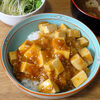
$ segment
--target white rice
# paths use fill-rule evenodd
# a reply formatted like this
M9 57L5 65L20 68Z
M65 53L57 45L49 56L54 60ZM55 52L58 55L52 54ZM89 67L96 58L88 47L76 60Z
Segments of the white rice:
M37 86L39 83L39 82L35 80L33 81L29 79L23 79L21 82L25 87L30 89L33 90L38 91ZM39 38L39 35L40 31L35 31L37 32L33 32L30 34L29 35L27 38L27 40L31 40L29 41L35 40Z
M37 31L33 32L30 34L29 35L27 38L27 40L31 40L29 41L35 40L39 38L39 35L40 31Z
M23 85L29 89L33 90L38 91L37 88L37 84L38 86L39 82L34 80L35 81L33 81L29 79L23 79L21 82Z

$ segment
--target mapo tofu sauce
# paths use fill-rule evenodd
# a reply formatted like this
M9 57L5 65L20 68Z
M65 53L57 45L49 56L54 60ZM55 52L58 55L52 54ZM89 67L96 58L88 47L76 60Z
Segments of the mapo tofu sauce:
M87 47L89 43L87 39L86 38L81 36L80 31L73 29L75 30L73 30L69 28L64 24L61 24L58 28L57 25L48 23L49 22L43 22L38 25L40 33L39 34L39 38L36 40L31 41L27 40L22 44L20 45L16 51L12 52L9 53L9 56L10 62L13 67L14 74L19 81L21 81L24 79L29 79L33 81L36 80L40 82L40 83L38 86L38 91L46 93L54 93L66 91L72 89L80 85L85 81L86 81L89 71L88 66L88 61L91 60L90 61L92 65L93 59L90 53L90 52L85 54L88 55L84 57L84 53L83 55L79 53L80 49L82 53L82 49L84 48L87 50L89 50L85 48ZM80 81L77 83L74 83L78 80L75 78L74 80L74 77L78 77L78 74L82 72L80 71L83 71L83 80L77 79ZM79 55L79 59L77 56L76 58L74 57L77 53ZM47 87L43 84L48 84L48 86ZM88 56L92 58L91 59L88 59ZM74 59L74 60L72 59L73 57ZM80 65L85 65L83 66Z

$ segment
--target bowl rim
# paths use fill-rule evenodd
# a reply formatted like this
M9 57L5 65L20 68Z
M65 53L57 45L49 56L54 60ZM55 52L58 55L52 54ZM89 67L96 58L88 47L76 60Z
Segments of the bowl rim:
M0 14L2 14L8 17L12 17L16 18L17 16L17 18L29 16L37 12L38 11L45 5L46 1L47 0L43 0L43 1L40 7L37 9L29 13L22 15L17 15L19 16L15 15L12 15L6 14L2 12L0 12Z
M67 93L67 91L63 93L64 92L57 94L49 94L38 92L33 91L29 90L23 86L22 86L12 78L6 69L4 64L3 61L2 56L2 52L3 44L5 39L8 34L9 33L6 33L2 41L0 51L0 58L1 64L4 70L8 76L12 81L13 83L26 92L33 94L39 95L42 96L54 97L55 96L62 96L72 94L77 92L81 90L87 86L96 76L99 71L100 67L99 65L98 68L96 72L92 78L85 84L77 89L71 90L73 91L68 91ZM39 14L33 15L34 16L45 14L56 14L65 16L67 15L55 13L43 13ZM94 33L92 32L90 28L89 28L83 23L82 22L80 23L84 24L85 28L86 26L92 33L93 34L94 34L94 36L96 39L98 43L99 45L99 43ZM78 20L74 18L72 19L74 19L80 22L79 20ZM23 27L25 25L24 23ZM12 27L11 30L13 29ZM72 17L71 16L71 18L72 18ZM23 21L22 20L22 22L23 22ZM21 23L21 22L20 21L20 23Z
M96 17L89 14L81 9L80 8L76 3L75 0L71 0L74 5L79 11L88 16L95 19L100 19L100 17Z

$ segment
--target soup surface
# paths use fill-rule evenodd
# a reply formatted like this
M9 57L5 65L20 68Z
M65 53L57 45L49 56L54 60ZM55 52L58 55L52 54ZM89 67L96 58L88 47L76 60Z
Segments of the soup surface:
M78 2L77 3L80 9L81 9L87 13L91 15L96 17L100 17L100 0L74 0Z

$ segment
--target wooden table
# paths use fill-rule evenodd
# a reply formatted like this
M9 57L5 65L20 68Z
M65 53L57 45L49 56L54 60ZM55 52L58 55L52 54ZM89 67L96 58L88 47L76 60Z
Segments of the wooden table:
M34 97L18 89L10 80L5 73L1 65L1 62L0 64L0 100L41 100L39 99ZM67 98L61 100L100 100L100 72L99 72L95 79L88 87L84 89L80 92L77 94ZM47 0L47 3L45 12L48 12L59 13L67 15L72 16L70 6L70 0ZM6 25L0 21L0 45L5 35L12 27L7 25ZM100 37L98 37L99 42L100 41Z

